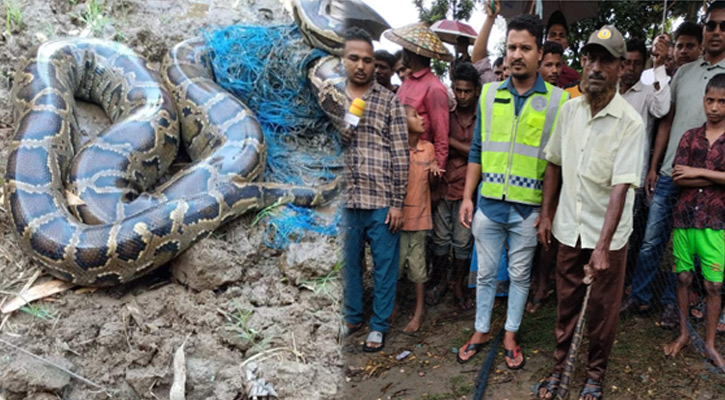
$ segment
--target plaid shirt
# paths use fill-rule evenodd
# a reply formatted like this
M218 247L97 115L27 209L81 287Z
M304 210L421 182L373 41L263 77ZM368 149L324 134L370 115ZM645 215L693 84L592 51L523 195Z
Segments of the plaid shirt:
M407 119L400 101L394 93L374 81L362 98L366 103L363 115L356 129L342 130L341 137L344 148L345 167L344 172L345 187L344 192L344 204L346 208L361 209L377 209L389 207L402 209L406 193L409 161L409 150L407 134ZM351 101L348 97L345 109L349 108Z

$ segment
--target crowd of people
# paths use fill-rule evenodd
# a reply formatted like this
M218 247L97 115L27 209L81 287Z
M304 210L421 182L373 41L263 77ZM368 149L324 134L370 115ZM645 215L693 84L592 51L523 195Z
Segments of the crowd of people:
M491 63L486 45L500 6L495 0L471 50L451 63L450 91L431 70L431 58L452 59L435 34L423 23L393 29L389 37L404 47L397 55L374 49L372 38L362 29L349 29L343 57L348 101L359 98L366 102L359 124L341 127L345 164L344 212L344 317L348 334L363 328L363 275L366 243L372 256L373 304L364 351L382 351L392 316L398 314L395 300L400 278L413 283L416 303L404 331L417 332L425 322L425 306L437 304L448 290L461 310L475 308L474 332L457 353L457 362L468 363L491 338L491 316L502 275L509 281L504 341L505 364L509 369L522 369L526 360L515 337L525 312L536 313L547 296L552 273L556 287L556 308L554 366L538 385L538 398L556 398L587 284L592 279L588 308L589 357L580 399L591 400L603 398L603 381L620 313L645 312L651 308L655 278L665 275L660 326L681 329L678 338L662 346L666 355L675 357L689 342L689 317L706 319L705 351L713 364L725 372L725 361L715 345L716 332L725 332L725 317L720 313L725 248L725 1L711 2L702 25L687 20L671 35L664 33L655 38L649 51L642 40L628 39L614 26L604 26L591 34L581 51L581 74L566 64L568 26L561 13L554 13L545 26L536 15L520 15L507 22L504 56ZM662 275L659 267L671 237L674 266ZM690 289L698 279L704 282L700 297ZM470 276L475 288L475 301L466 294ZM403 83L398 87L390 82L395 73ZM628 274L632 282L624 299Z

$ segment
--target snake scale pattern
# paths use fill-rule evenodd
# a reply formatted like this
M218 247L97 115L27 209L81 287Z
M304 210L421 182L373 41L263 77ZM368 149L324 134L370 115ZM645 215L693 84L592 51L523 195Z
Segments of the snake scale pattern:
M57 40L42 44L31 56L24 59L16 73L13 91L16 127L10 150L4 184L6 205L23 249L57 278L86 286L107 286L128 282L158 268L225 223L242 214L281 202L313 207L331 200L338 193L339 180L313 188L261 182L266 156L265 138L251 110L215 83L208 52L202 39L196 38L175 45L161 65L161 77L148 67L144 59L122 44L92 39ZM113 124L93 139L82 135L74 114L76 98L101 105ZM160 185L157 181L167 173L181 146L193 161ZM322 85L326 80L339 81L339 67L321 71L312 79Z

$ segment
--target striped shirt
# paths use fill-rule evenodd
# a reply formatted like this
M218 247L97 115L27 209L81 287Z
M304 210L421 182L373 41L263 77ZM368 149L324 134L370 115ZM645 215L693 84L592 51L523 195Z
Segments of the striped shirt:
M407 134L407 119L401 103L395 94L374 81L362 98L365 102L364 113L356 129L341 131L345 162L344 175L344 204L346 208L360 209L403 208L408 179L409 149ZM352 100L348 97L345 109L347 109Z

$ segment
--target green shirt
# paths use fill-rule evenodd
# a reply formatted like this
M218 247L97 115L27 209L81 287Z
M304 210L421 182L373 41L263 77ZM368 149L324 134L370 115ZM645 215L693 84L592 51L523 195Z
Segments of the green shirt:
M701 126L706 120L703 104L703 98L705 94L705 88L710 79L716 75L725 72L725 58L713 66L702 58L682 66L678 69L671 83L671 96L675 109L675 113L663 162L659 174L671 177L675 155L680 141L686 131Z

